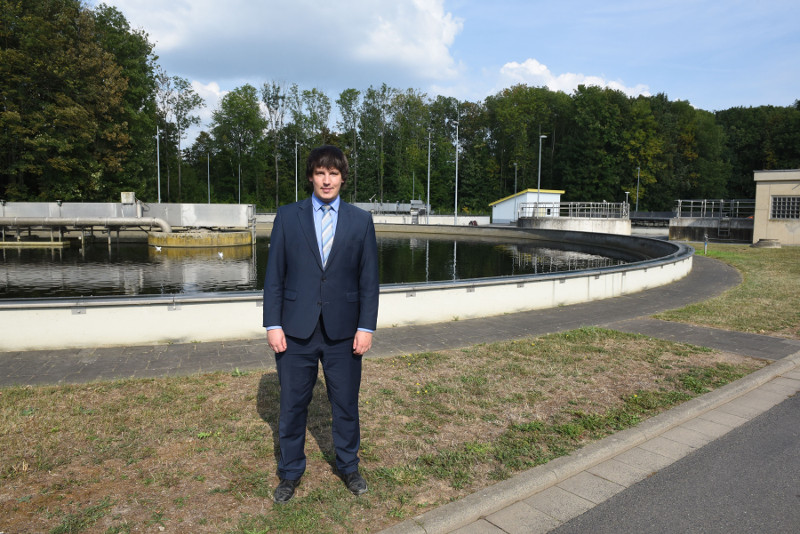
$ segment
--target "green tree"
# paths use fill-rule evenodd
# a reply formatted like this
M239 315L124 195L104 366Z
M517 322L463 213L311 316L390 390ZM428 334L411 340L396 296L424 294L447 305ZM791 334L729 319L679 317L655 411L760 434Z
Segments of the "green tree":
M459 210L461 214L474 214L485 213L488 209L488 204L501 196L502 187L499 166L492 153L492 145L490 141L489 117L484 106L476 103L465 102L461 106L460 136L462 137L462 157L459 169L460 173L459 188Z
M724 130L726 141L725 159L731 164L731 174L728 185L730 198L755 198L755 184L753 180L753 171L758 170L787 169L800 168L800 109L796 103L791 107L762 106L753 108L736 107L716 113L716 120Z
M96 33L96 23L91 13L74 0L17 2L0 0L0 95L0 151L3 161L0 171L0 194L11 200L45 200L58 199L76 201L106 200L113 192L111 185L118 183L130 146L130 138L124 120L124 97L129 84L113 54L103 49Z
M722 198L726 196L730 170L724 154L725 138L723 130L717 123L713 115L706 111L694 109L688 102L680 101L670 102L664 94L651 98L650 102L664 146L662 165L656 169L656 180L650 187L650 194L645 199L646 208L661 211L671 209L677 199Z
M122 161L122 172L114 176L119 182L103 184L111 191L105 200L118 200L117 191L135 191L141 199L155 198L155 145L153 137L156 125L155 93L156 89L155 70L156 57L153 53L153 45L144 31L132 29L120 10L100 3L93 12L97 37L103 48L113 54L116 64L122 68L121 73L128 83L123 95L121 114L114 119L126 127L129 140L129 147Z
M362 164L368 170L370 181L376 191L379 202L384 203L385 151L385 145L387 130L391 121L391 102L397 90L388 86L384 83L377 89L371 85L367 90L362 101L361 112L362 143L363 153Z
M541 182L543 188L562 187L560 172L556 172L557 163L564 164L564 158L556 158L556 152L560 149L566 126L573 119L572 100L563 92L554 92L542 87L530 87L523 85L516 85L487 98L485 104L489 131L488 148L494 155L499 173L499 196L505 196L514 192L515 181L517 191L536 186L539 181L539 135L548 135L543 145Z
M255 87L245 84L226 94L221 100L219 108L212 113L212 123L211 130L216 143L224 150L236 156L237 193L236 198L238 203L242 203L242 192L247 180L243 182L242 175L243 158L247 158L251 164L266 127L266 122L260 110L258 96ZM258 179L258 169L256 165L251 171L257 189Z
M188 80L177 76L173 77L174 83L174 102L172 108L174 112L174 122L177 133L178 175L178 182L179 186L178 201L182 201L181 181L182 153L181 141L186 138L186 130L192 126L200 123L200 117L192 112L197 109L205 106L205 102L194 90Z
M170 76L160 69L156 75L157 85L156 101L162 123L165 143L164 148L169 155L169 148L174 144L175 148L178 177L178 202L183 201L182 190L182 161L183 157L182 140L186 138L186 130L192 126L200 123L200 117L193 113L195 109L204 107L206 102L196 93L187 79L177 76ZM170 165L167 163L167 197L170 198Z
M727 184L730 174L730 164L724 160L725 144L725 136L722 127L717 124L714 114L704 110L695 110L695 114L692 127L694 144L697 155L694 165L694 173L696 180L692 184L691 197L698 198L723 198L727 196Z
M280 141L283 130L286 111L286 91L284 85L275 81L262 84L261 97L267 112L267 127L272 139L272 146L275 176L275 204L276 210L280 203L279 165L280 155Z
M349 154L352 178L352 187L353 191L352 196L353 201L357 201L358 195L358 128L360 121L360 100L361 92L356 89L350 88L341 92L336 102L339 108L339 114L340 118L337 122L337 127L341 129L345 136L344 138L349 145L342 147L346 154Z
M309 90L303 90L302 95L303 107L305 111L304 118L307 133L313 146L318 146L327 143L330 139L329 121L331 108L330 99L324 92L316 88Z
M531 88L524 85L516 85L510 88L505 89L495 96L491 96L486 99L486 106L492 118L493 131L501 151L501 160L507 165L516 165L520 185L519 189L525 189L529 184L526 179L531 168L536 169L537 150L532 150L532 139L538 150L539 126L542 122L544 111L544 103L538 98Z
M664 166L663 160L664 142L658 131L658 124L650 106L650 100L645 97L638 97L631 104L627 125L623 131L624 149L626 158L625 165L620 169L621 183L626 191L630 193L629 199L631 204L641 209L644 205L642 201L647 195L649 185L655 183L657 174L663 170Z
M428 113L425 94L409 89L404 92L396 92L391 103L392 110L391 115L390 135L391 143L389 167L392 171L385 188L388 198L398 201L405 201L412 198L418 198L422 182L418 179L425 173L426 165Z
M203 130L198 135L191 147L185 151L185 161L190 169L195 181L193 192L189 198L191 202L209 202L219 200L214 191L218 183L219 157L220 151L210 134Z
M171 171L173 166L171 160L171 154L173 150L177 151L176 129L174 120L175 112L175 79L159 67L156 76L157 87L156 92L157 122L155 130L158 138L157 147L158 154L157 159L160 166L157 172L165 174L166 190L166 202L172 202L171 191Z
M566 160L564 168L564 184L566 200L584 202L619 201L622 194L620 171L625 163L623 130L629 106L629 99L620 91L580 85L573 98L575 106L575 116L565 142L564 156Z
M454 205L455 163L455 152L454 137L455 131L451 124L452 119L456 117L458 102L455 98L438 95L429 105L432 142L431 169L431 200L432 210L442 213L451 213Z

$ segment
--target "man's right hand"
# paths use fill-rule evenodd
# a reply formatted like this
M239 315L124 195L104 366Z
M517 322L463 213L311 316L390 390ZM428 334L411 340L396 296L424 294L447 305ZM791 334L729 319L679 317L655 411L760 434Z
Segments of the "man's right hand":
M287 347L286 339L283 331L280 327L275 329L267 330L267 340L270 347L274 352L279 353L286 351Z

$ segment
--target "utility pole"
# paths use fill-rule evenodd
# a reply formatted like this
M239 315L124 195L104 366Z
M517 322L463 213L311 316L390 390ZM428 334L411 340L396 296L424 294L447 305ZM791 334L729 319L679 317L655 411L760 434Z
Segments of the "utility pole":
M157 146L157 174L158 180L157 184L158 190L158 203L161 203L160 175L160 130L157 125L157 132L156 136Z

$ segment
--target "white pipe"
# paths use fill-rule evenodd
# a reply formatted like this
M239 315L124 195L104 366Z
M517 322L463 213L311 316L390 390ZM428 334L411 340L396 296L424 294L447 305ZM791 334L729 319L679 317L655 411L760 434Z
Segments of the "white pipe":
M122 226L157 226L165 233L172 233L172 228L164 219L157 218L115 217L87 217L65 218L41 217L0 217L0 226L16 227L25 226L77 227L94 226L119 227Z

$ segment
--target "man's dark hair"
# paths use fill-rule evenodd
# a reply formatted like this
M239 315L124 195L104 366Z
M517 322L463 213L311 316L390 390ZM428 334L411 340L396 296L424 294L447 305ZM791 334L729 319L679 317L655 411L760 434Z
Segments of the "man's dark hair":
M344 153L337 147L330 145L325 145L316 148L311 151L307 159L306 168L306 175L307 179L311 179L315 170L321 167L327 169L336 168L341 174L343 184L347 180L349 169L348 161Z

